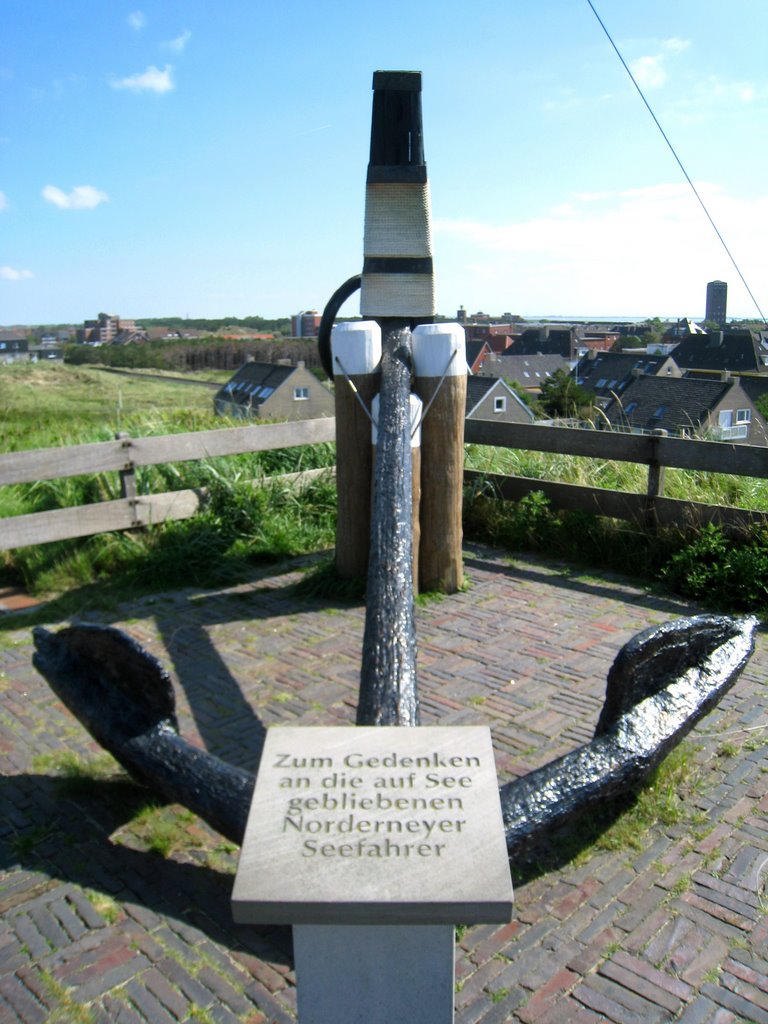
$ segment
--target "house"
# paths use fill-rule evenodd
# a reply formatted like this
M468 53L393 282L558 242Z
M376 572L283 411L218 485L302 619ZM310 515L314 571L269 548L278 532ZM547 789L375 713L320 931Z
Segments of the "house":
M477 373L481 371L485 362L492 353L492 349L487 341L468 341L466 344L466 360L468 368L471 373Z
M467 380L466 419L521 423L531 423L534 419L534 413L506 382L499 378L483 376L469 376Z
M736 373L768 373L768 332L762 332L745 330L717 331L704 334L687 335L673 351L675 361L679 367L686 370L691 369L725 371Z
M63 361L63 350L60 346L55 348L45 345L36 346L32 345L29 350L29 358L31 362L44 362Z
M621 395L614 398L602 411L612 428L637 433L646 433L662 428L673 435L687 437L702 437L764 446L768 445L768 426L738 379L726 375L718 380L701 378L641 375L631 379Z
M214 409L216 414L238 418L264 418L284 420L312 419L336 414L333 394L300 362L294 366L286 362L268 363L249 361L239 368L235 375L214 395Z
M568 373L569 363L561 355L515 355L511 350L486 361L483 371L516 383L532 394L539 394L543 383L558 370Z
M27 338L15 336L16 337L4 335L0 341L0 364L8 364L18 362L25 362L29 360L29 343Z
M579 361L572 374L578 384L595 395L599 406L604 406L613 400L616 395L621 395L633 378L641 374L670 377L682 377L682 372L672 356L641 354L634 352L604 352L589 350Z
M515 337L508 351L512 354L519 355L531 355L540 354L559 355L568 360L572 360L576 358L577 333L574 327L566 325L544 325L536 327L531 327L523 330L519 337Z
M579 349L591 351L610 351L621 335L618 330L609 330L594 328L585 329L580 334L578 340Z

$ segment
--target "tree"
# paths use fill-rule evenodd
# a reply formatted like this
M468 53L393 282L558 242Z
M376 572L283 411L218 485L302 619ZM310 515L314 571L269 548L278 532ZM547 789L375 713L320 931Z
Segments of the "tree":
M635 334L630 334L619 337L615 343L611 346L611 351L620 352L629 349L645 349L647 334L643 339Z
M594 404L594 394L578 384L571 375L562 370L558 369L542 384L539 402L541 406L548 415L554 417L588 419L592 416Z

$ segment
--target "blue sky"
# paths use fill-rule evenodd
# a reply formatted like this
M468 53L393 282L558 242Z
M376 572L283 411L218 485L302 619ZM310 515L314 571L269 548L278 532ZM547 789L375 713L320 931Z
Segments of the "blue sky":
M323 306L338 285L361 269L364 199L374 69L422 71L425 149L430 179L438 309L448 316L458 307L527 316L702 316L707 280L729 282L729 316L757 316L757 311L585 0L391 0L386 6L339 0L121 2L101 0L0 0L0 324L78 322L107 310L125 317L282 315ZM765 241L768 236L768 61L768 4L760 0L593 0L701 194L763 311L768 312ZM343 312L358 312L353 298Z

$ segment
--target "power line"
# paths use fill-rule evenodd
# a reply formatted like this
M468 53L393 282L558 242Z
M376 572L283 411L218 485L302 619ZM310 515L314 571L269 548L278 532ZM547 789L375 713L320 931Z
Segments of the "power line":
M717 236L754 304L763 322L767 326L765 317L742 272L689 175L675 149L660 123L633 74L623 57L607 28L596 10L591 0L586 0L624 68L677 163Z

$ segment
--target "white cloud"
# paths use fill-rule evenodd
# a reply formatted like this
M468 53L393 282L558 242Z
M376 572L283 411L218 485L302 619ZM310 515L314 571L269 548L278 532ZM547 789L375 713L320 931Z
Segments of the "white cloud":
M0 192L0 211L8 209L9 205L7 197L1 190Z
M32 278L34 275L29 270L21 270L5 265L7 266L0 266L0 280L13 281L18 281Z
M667 74L661 64L664 57L660 56L644 56L631 63L631 71L639 85L648 88L657 88L663 85L667 79Z
M555 208L535 217L507 223L462 219L435 218L433 225L442 266L438 266L438 292L470 297L474 308L511 309L524 315L703 315L705 282L715 279L729 280L729 309L736 315L754 315L755 310L734 269L688 185L674 183L607 193L569 196ZM717 185L703 182L696 185L759 302L765 307L768 295L758 294L764 279L763 240L768 232L768 194L754 199L736 198Z
M161 94L171 91L176 87L172 77L173 66L167 64L162 71L152 64L143 72L120 79L115 79L110 83L114 89L125 89L136 93L149 91Z
M182 52L191 38L191 30L186 30L180 34L180 35L164 44L167 47L176 52Z
M661 45L664 52L671 53L679 53L689 48L691 44L689 40L683 40L677 37L673 37L663 41Z
M70 193L66 193L61 189L52 185L46 185L42 190L43 199L62 209L92 209L104 202L109 202L109 197L106 192L89 185L75 186Z
M668 57L681 53L690 46L690 42L676 37L661 41L659 53L642 56L631 62L630 68L636 80L641 87L652 88L658 88L664 85L668 76L664 63Z
M144 13L139 10L135 10L127 18L128 23L133 30L139 31L145 27L146 23L146 19Z

